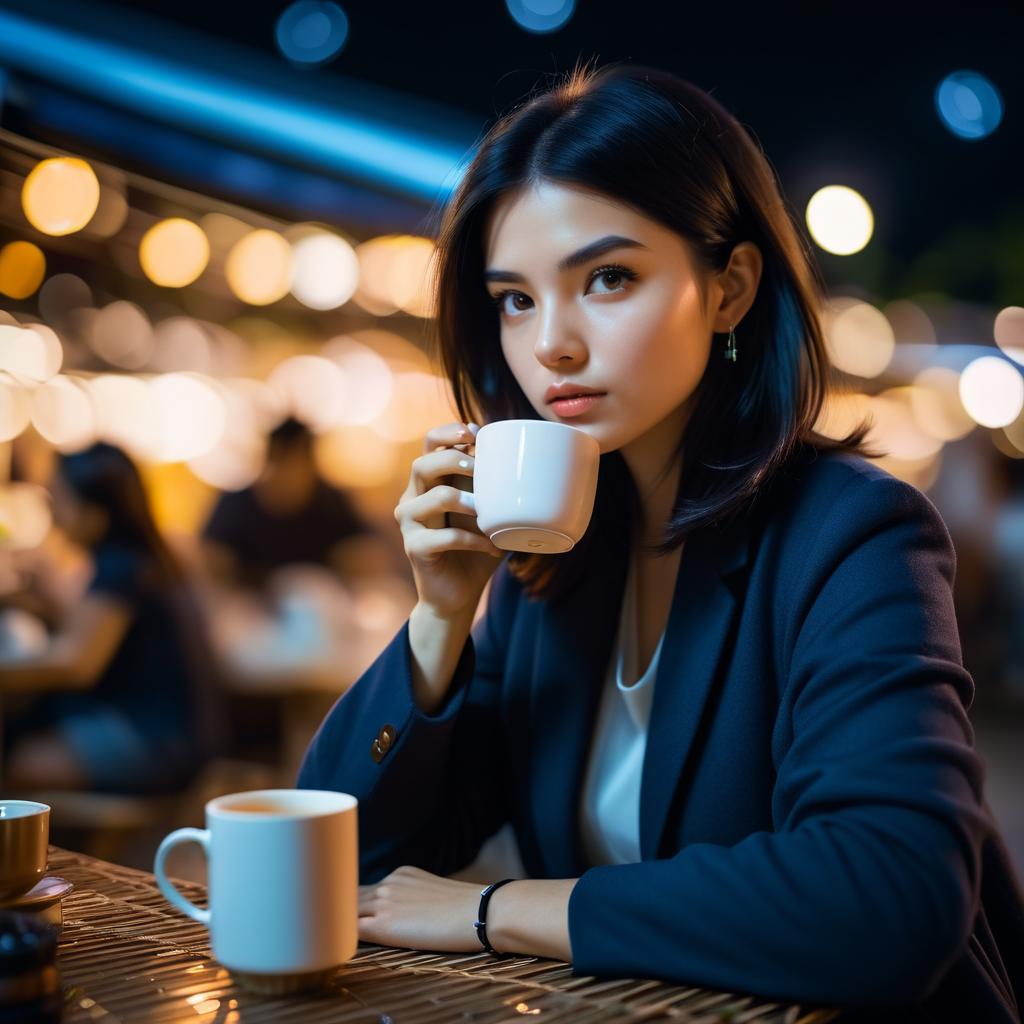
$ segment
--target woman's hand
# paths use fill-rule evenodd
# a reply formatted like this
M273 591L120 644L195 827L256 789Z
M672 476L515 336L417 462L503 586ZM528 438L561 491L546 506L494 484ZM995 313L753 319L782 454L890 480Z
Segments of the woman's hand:
M426 436L423 455L413 461L408 485L393 513L402 530L405 551L411 565L419 603L431 609L436 616L445 619L457 619L474 612L486 585L505 553L494 545L476 526L473 494L445 483L445 478L452 475L473 476L474 434L462 423L451 423L431 430ZM446 513L458 514L467 528L447 525Z
M482 952L482 947L474 927L483 885L437 876L414 866L401 866L376 884L359 886L359 940L382 945L447 952Z

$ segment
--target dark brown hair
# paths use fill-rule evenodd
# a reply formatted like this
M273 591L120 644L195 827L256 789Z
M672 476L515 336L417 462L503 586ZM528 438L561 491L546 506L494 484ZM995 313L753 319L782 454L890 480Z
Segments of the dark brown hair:
M772 167L753 134L708 93L668 71L616 62L599 69L581 66L504 114L486 133L453 196L436 214L433 343L435 355L450 382L461 419L481 423L507 418L542 419L516 382L501 352L499 317L484 285L485 232L489 214L502 197L543 181L573 186L613 198L678 233L689 246L701 276L723 271L736 244L749 239L763 256L763 269L755 300L737 332L738 361L726 362L720 343L715 343L677 452L682 468L674 511L654 552L668 554L692 530L737 514L798 450L837 449L877 458L864 444L869 422L836 441L813 431L825 400L830 370L820 316L825 287L818 263L783 198ZM577 578L597 536L629 538L626 526L638 510L638 496L620 451L602 454L595 511L587 534L566 554L513 554L508 565L531 595L549 597L565 591Z

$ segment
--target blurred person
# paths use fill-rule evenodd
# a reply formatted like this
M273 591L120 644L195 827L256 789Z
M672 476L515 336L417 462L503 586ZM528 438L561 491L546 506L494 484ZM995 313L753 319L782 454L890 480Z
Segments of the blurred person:
M643 978L849 1010L843 1020L1019 1023L1024 993L1024 896L984 792L985 769L968 716L975 685L963 663L952 596L957 554L939 512L924 493L870 462L869 420L837 439L815 431L830 381L820 269L755 134L709 93L663 69L618 63L538 89L490 128L445 209L437 234L436 341L462 420L430 429L395 511L418 592L407 623L329 712L305 754L298 786L342 790L359 798L360 939L401 948L559 958L578 976ZM501 551L478 529L468 497L449 480L474 475L474 424L513 418L572 424L600 443L601 462L593 517L581 542L561 555ZM510 834L509 857L474 879L456 878L499 835ZM473 617L488 585L486 613Z
M269 434L266 467L257 482L239 492L222 492L202 533L209 569L215 580L248 588L265 589L278 569L299 564L321 565L331 570L345 583L396 573L393 553L344 492L328 484L319 474L314 457L314 436L302 422L289 416Z
M5 790L52 787L126 793L178 791L218 748L221 725L219 686L202 619L190 583L156 527L137 467L121 450L105 443L59 458L51 485L55 526L92 555L93 573L85 593L44 645L35 650L0 655L0 692L5 700Z

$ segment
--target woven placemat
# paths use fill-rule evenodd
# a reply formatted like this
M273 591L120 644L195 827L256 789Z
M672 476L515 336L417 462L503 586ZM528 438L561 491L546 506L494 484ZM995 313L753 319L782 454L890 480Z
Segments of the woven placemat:
M567 963L532 957L497 959L485 953L442 954L361 944L352 960L338 970L324 992L275 998L247 993L212 957L206 928L173 910L159 893L152 875L53 847L49 869L73 881L76 889L66 897L58 963L67 998L64 1020L69 1024L188 1020L192 1022L268 1022L379 1024L497 1024L535 1017L546 1023L673 1021L683 1024L826 1024L839 1016L835 1010L786 1005L648 980L606 980L573 976ZM207 902L204 886L179 881L181 893L201 907Z

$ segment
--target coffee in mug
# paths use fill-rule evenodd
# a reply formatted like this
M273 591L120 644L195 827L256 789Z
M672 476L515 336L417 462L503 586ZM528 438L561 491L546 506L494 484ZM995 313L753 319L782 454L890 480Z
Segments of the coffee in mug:
M545 420L504 420L485 424L476 435L473 491L478 528L499 548L514 551L552 553L568 551L582 538L590 522L597 488L600 453L599 441L578 428Z
M180 828L161 841L153 870L162 893L177 909L210 927L213 955L248 988L265 993L295 991L323 984L333 969L352 958L358 944L358 870L357 797L334 791L279 789L237 793L211 799L206 805L206 829ZM166 857L175 846L191 840L202 845L209 864L209 910L196 907L179 892L165 874Z
M51 809L47 804L26 800L2 799L0 803L0 900L13 899L31 890L44 876L48 862L49 818Z

